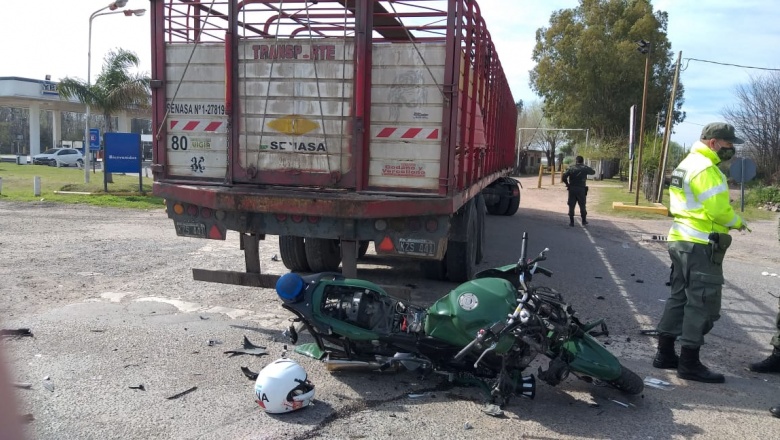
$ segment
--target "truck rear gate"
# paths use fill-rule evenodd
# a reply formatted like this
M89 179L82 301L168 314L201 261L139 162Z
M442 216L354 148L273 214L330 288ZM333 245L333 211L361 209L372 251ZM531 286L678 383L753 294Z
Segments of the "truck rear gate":
M499 179L513 166L516 111L501 65L475 0L414 0L399 2L360 0L308 1L298 0L262 1L152 0L153 63L152 67L155 193L169 200L168 212L181 235L220 239L229 229L260 237L267 234L311 239L319 253L333 252L332 245L318 240L341 240L345 270L354 265L350 253L357 242L375 241L378 249L387 253L441 260L453 241L466 242L467 233L457 232L457 215L468 216L467 204L486 187L513 186ZM385 238L391 241L390 247L378 248ZM382 221L395 227L377 230ZM331 263L313 269L333 269Z

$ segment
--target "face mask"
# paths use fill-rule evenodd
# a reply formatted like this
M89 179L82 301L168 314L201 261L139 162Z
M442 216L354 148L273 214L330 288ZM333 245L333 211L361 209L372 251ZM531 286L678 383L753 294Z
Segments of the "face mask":
M731 159L735 154L735 148L725 148L721 147L717 152L717 155L721 161L727 161Z

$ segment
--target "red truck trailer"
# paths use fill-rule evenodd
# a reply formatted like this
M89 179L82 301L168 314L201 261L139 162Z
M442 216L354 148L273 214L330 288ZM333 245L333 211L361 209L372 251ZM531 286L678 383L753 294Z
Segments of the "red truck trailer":
M373 242L377 254L419 259L424 273L430 278L462 281L470 278L482 256L486 213L511 216L518 210L520 194L517 182L508 175L514 164L517 109L488 30L476 0L407 0L400 2L365 0L278 0L151 0L154 194L165 198L167 212L180 236L224 240L228 231L238 231L245 254L246 272L193 269L197 280L268 287L277 277L260 273L259 242L269 235L278 235L281 259L290 271L313 272L342 270L345 276L356 277L357 261Z

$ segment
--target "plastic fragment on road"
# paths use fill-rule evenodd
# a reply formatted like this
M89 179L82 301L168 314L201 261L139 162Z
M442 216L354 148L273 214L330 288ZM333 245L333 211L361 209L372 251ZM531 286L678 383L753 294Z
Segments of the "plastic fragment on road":
M29 389L32 387L32 383L15 382L11 384L17 388L25 389Z
M17 329L0 329L0 337L9 337L13 338L28 337L33 337L33 334L29 328L19 328Z
M674 389L671 383L655 378L648 376L644 378L644 384L647 386L663 390L670 390Z
M50 381L48 377L46 377L43 381L43 387L46 389L51 392L54 392L55 388L54 384Z
M425 392L423 393L411 393L406 396L409 398L415 399L424 398L429 398L427 397L435 398L435 395L429 392Z
M498 405L492 404L487 404L481 408L481 411L491 416L496 417L500 417L504 416L504 412L502 411Z
M464 429L467 430L473 429L473 427L470 422L469 423L468 421L464 423Z
M246 336L244 336L243 343L243 347L231 350L225 351L224 354L231 354L230 358L237 355L245 354L258 356L267 355L266 347L254 345L254 344L250 342Z
M244 375L249 379L253 381L254 381L258 378L259 373L251 371L248 367L241 367L241 370Z
M145 386L142 384L138 384L140 385L130 386L127 388L132 389L133 389L137 390L146 391Z
M188 394L196 390L198 386L194 386L184 391L174 395L166 398L167 400L171 400L179 398Z
M322 351L316 343L308 343L296 346L294 351L299 354L314 358L314 359L321 360L324 356L326 352Z
M630 405L619 401L614 399L610 399L610 401L614 402L614 403L626 408L628 408Z

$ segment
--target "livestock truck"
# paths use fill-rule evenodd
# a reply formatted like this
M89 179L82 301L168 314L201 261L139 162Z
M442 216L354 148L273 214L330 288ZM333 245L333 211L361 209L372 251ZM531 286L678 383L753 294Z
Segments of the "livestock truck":
M269 235L279 236L279 256L288 270L304 272L341 271L347 277L356 277L357 263L372 242L378 255L418 259L427 278L461 281L471 278L483 255L485 215L514 215L521 201L518 183L508 176L514 164L517 110L498 55L476 0L408 0L397 2L365 0L273 1L151 0L154 194L165 199L167 212L180 236L224 240L228 231L238 231L246 265L246 272L192 269L197 280L270 288L277 277L261 273L258 243Z

